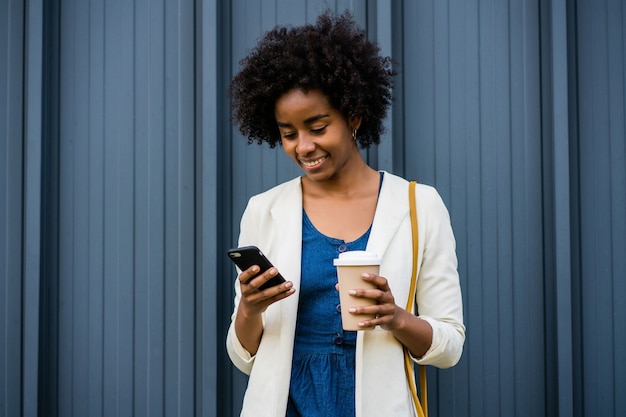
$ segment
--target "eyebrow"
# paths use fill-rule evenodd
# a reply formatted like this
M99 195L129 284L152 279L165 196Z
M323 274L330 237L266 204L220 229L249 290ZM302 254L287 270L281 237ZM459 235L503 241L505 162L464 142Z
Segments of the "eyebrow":
M321 115L316 115L308 118L304 120L305 125L306 124L310 124L315 122L323 118L328 117L329 117L329 114L319 114ZM278 128L279 127L291 127L291 124L277 121Z

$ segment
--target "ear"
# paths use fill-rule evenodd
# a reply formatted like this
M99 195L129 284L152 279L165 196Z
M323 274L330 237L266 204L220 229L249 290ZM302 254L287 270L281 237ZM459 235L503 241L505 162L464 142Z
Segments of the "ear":
M349 119L349 125L351 129L358 130L360 127L362 121L362 117L360 116L354 116Z

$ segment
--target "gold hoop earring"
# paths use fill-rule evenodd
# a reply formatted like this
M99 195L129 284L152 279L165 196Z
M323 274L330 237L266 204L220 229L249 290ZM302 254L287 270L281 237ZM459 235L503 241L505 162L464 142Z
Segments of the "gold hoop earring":
M352 132L352 137L353 141L355 141L356 143L357 137L357 129L353 129Z

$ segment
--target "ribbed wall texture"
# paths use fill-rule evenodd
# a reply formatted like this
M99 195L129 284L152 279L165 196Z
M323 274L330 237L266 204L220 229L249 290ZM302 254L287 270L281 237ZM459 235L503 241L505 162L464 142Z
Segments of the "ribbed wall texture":
M626 399L623 394L626 383L626 360L623 354L626 348L626 304L624 300L626 289L626 128L624 116L626 112L626 8L620 0L606 0L600 1L578 0L575 23L578 42L576 61L578 90L576 98L577 141L573 142L573 181L576 191L576 204L573 208L576 229L577 249L573 257L575 294L580 296L575 302L576 341L574 363L583 365L576 372L584 396L576 403L587 415L622 415L626 413Z
M293 1L289 0L93 0L0 0L0 416L237 416L247 379L229 363L223 345L232 307L234 271L223 253L237 241L239 218L250 196L301 173L280 149L249 144L230 123L226 88L240 61L265 31L276 25L310 22L327 6L338 12L348 8L398 66L395 95L382 144L363 153L369 164L437 187L449 209L456 236L467 332L464 356L454 369L429 371L430 416L625 416L626 362L621 354L626 348L626 282L626 88L626 10L620 0Z
M22 234L23 168L23 126L22 121L23 85L24 23L24 7L21 1L2 1L0 5L0 412L0 416L19 415L21 404L20 398L22 379L21 375L22 299L22 250L23 238Z
M402 11L402 104L398 106L403 114L395 133L404 137L403 165L406 176L437 187L449 207L456 237L468 330L465 352L461 364L453 370L440 372L434 393L434 409L444 416L485 415L542 415L546 407L545 364L542 358L546 347L541 325L544 321L542 218L541 132L540 27L536 1L407 2Z
M57 372L47 376L54 387L49 390L44 407L61 416L194 416L195 354L195 98L194 3L187 1L138 1L99 2L67 1L59 2L58 157L58 231L53 244L58 245L58 281L49 284L58 288L58 299L51 299L48 311L58 324L56 349L42 351Z

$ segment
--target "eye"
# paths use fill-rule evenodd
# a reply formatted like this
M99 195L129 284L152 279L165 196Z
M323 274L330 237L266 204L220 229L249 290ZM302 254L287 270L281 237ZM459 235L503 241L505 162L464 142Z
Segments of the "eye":
M314 134L319 135L324 133L326 129L327 126L323 126L319 128L315 128L311 129L311 132Z
M296 136L296 132L286 132L282 134L282 138L285 139L289 140L290 139L294 139Z

